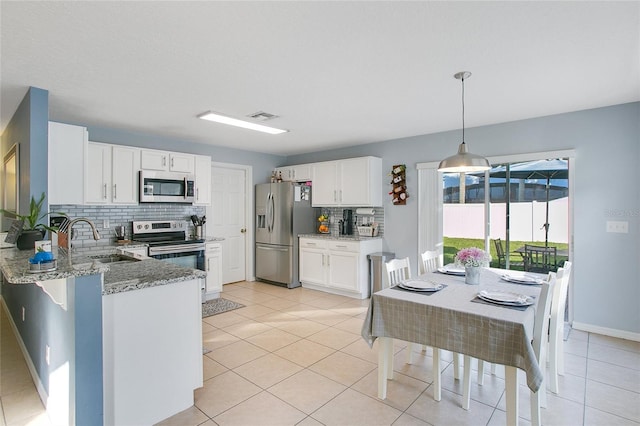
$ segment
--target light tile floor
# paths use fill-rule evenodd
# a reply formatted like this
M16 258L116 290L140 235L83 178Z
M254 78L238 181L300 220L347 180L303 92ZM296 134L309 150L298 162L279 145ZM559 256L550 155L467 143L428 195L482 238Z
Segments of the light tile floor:
M205 386L195 391L195 406L164 421L160 425L302 425L505 425L504 372L499 367L495 377L487 371L482 387L473 380L470 411L461 409L461 383L454 380L450 355L442 361L442 401L433 401L431 352L414 356L414 365L404 364L406 345L396 342L395 379L389 382L387 400L377 399L377 344L371 350L359 335L368 302L300 288L291 290L262 283L242 282L224 286L223 297L245 304L244 308L203 319L203 346L212 351L203 356ZM560 378L560 395L547 392L547 407L541 411L544 425L640 425L640 343L572 330L565 344L566 375ZM3 311L1 318L2 337L0 395L0 426L49 424ZM522 376L520 382L520 425L529 424L529 391Z

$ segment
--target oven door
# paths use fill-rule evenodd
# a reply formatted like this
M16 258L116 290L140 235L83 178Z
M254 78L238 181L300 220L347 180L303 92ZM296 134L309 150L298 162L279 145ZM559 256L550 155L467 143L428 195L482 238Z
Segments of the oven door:
M197 247L190 248L185 245L179 246L169 246L149 247L149 256L153 258L175 264L183 267L205 271L204 249L204 245L198 243Z

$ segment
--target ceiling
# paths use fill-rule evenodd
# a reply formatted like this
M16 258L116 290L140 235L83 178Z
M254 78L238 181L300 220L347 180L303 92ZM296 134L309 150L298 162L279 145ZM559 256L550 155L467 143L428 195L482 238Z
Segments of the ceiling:
M465 82L466 127L471 127L636 101L640 100L640 2L309 2L221 2L207 1L185 2L10 2L1 1L1 130L5 128L30 85L49 91L50 120L153 134L193 142L280 155L291 155L461 128L461 84L452 74L466 69L474 75ZM269 135L196 119L197 114L210 110L241 119L260 110L280 116L264 124L291 130L282 135Z

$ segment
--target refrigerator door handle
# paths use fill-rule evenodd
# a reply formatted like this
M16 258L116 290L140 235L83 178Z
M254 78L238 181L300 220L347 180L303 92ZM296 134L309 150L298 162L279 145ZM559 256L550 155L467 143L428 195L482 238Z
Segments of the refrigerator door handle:
M271 193L267 193L266 206L266 221L267 231L270 233L272 229L271 228L272 205L270 201L271 201Z
M273 232L274 226L275 216L274 211L275 213L275 204L274 197L273 193L270 193L270 232Z

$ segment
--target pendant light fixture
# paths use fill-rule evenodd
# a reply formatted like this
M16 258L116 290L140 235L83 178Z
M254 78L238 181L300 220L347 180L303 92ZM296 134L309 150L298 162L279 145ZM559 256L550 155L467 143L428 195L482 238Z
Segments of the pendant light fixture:
M491 167L487 159L481 156L469 153L466 146L464 138L465 127L464 120L464 81L470 77L471 73L467 71L463 71L455 74L454 77L462 81L462 142L459 146L458 153L443 160L439 163L438 171L443 172L449 172L458 173L484 171L490 169Z

